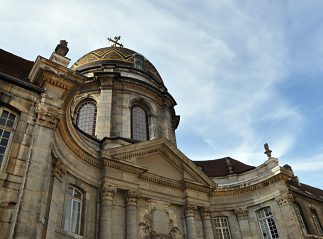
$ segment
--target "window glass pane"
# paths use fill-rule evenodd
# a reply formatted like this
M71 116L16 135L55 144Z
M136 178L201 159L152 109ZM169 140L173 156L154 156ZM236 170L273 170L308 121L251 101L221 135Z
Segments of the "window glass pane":
M132 138L136 140L144 141L148 139L148 122L147 115L144 109L140 107L136 106L137 107L133 107L132 112Z
M8 131L3 131L2 137L9 139L10 135L10 132ZM2 133L2 130L1 131Z
M5 110L4 109L1 115L1 118L7 119L9 115L9 112Z
M70 186L67 191L67 197L65 203L66 204L65 209L65 219L64 228L65 230L75 234L80 234L81 213L82 201L74 197L76 196L80 198L82 198L82 193L74 187Z
M6 121L5 119L1 118L0 119L0 125L5 125Z
M91 101L90 101L83 103L79 108L77 114L77 124L78 128L87 133L91 135L95 135L96 117L96 112L97 110L95 102Z
M74 197L78 199L81 199L81 192L79 190L75 189L74 193Z

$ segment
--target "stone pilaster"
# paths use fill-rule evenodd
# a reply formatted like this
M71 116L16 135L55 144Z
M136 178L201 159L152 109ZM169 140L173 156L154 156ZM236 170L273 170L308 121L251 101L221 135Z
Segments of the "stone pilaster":
M102 239L112 239L112 210L113 198L117 190L116 188L112 186L105 183L103 183L101 187L101 208L100 221L99 238Z
M137 239L138 224L137 221L137 212L138 194L134 191L130 190L127 192L126 205L126 239Z
M211 211L210 207L203 207L202 210L202 220L203 226L204 238L207 239L214 239L213 228L212 230L211 215Z
M303 234L302 229L299 225L298 219L294 209L294 205L293 204L294 200L292 194L288 192L283 192L283 193L275 198L276 201L280 208L276 211L281 213L282 217L277 220L279 224L284 224L283 226L286 230L283 231L281 236L284 237L284 233L285 233L292 238L299 238L303 237Z
M196 205L189 203L187 203L185 209L186 224L187 232L187 238L190 239L196 239L197 237L195 222L195 215Z
M234 210L239 224L241 235L244 238L252 238L252 236L249 224L248 217L248 209L245 207L241 207L243 208L237 208Z

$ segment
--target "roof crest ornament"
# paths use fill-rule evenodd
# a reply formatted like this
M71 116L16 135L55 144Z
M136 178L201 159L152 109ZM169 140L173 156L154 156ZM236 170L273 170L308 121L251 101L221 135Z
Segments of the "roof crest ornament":
M268 143L265 143L264 146L265 151L264 154L266 154L268 158L271 158L271 154L272 152L269 148L269 147Z
M112 44L111 43L111 47L123 47L123 44L122 44L118 42L121 38L121 36L115 36L114 39L110 38L111 37L107 38Z

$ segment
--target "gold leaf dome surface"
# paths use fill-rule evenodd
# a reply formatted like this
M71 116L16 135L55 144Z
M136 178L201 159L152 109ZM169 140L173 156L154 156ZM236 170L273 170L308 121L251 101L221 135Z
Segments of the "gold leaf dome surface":
M104 47L106 48L101 48L90 52L83 56L79 59L72 65L71 69L80 71L81 72L93 68L100 67L103 65L107 65L112 64L123 67L133 68L134 62L134 55L138 53L130 49L122 47ZM145 72L159 82L163 83L162 79L157 70L146 58L144 61L144 66Z

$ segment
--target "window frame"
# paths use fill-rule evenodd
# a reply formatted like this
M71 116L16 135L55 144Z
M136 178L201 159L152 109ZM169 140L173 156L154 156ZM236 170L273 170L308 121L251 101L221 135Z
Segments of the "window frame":
M85 192L76 186L71 184L68 184L68 185L65 196L64 204L63 223L63 230L74 235L82 236L83 234L83 219ZM73 207L76 202L79 203L79 212L78 210L79 217L77 221L75 222L79 224L79 226L76 232L73 231L73 211L74 213ZM80 196L80 198L78 198L74 197L74 193L75 191L79 192ZM70 187L72 189L73 195L69 195L69 191ZM70 203L69 207L66 206L69 201ZM67 212L68 208L70 210ZM67 217L68 215L68 219L67 221Z
M97 117L97 103L94 99L88 98L89 99L85 99L78 103L78 104L75 110L75 124L78 129L87 134L92 136L96 136ZM92 125L92 132L90 133L85 130L85 129L80 127L79 124L80 116L80 112L83 107L87 105L88 104L90 104L94 106L94 113Z
M130 111L131 117L130 121L131 135L131 139L139 141L148 141L150 138L150 125L149 114L146 108L140 104L135 104L131 106ZM139 108L144 111L145 117L145 123L144 123L146 128L145 137L146 135L145 139L134 138L134 114L133 112L135 108Z
M4 124L0 124L0 130L2 130L2 132L0 136L0 142L2 139L3 133L4 131L9 132L9 137L4 139L7 139L7 143L5 147L5 150L2 157L2 161L0 163L0 171L3 171L7 164L8 160L7 160L9 156L12 142L16 129L18 122L19 115L14 111L4 106L0 105L0 119L4 110L5 111L6 111L10 114L14 115L15 119L14 117L13 123L11 127L6 125L4 125L7 123L8 119L7 119L5 124L3 125Z
M323 235L323 230L322 225L318 216L316 209L312 207L310 207L310 211L312 219L314 223L316 229L319 234L319 235Z
M217 239L225 239L229 238L230 239L232 238L231 233L229 221L228 217L224 216L215 216L217 217L213 217L214 233L214 237ZM217 231L218 229L221 234L222 235L218 235ZM223 223L224 220L226 223L226 225L224 224ZM217 226L217 223L221 224L219 225L221 226Z
M276 223L274 219L274 217L269 206L258 209L256 212L257 218L261 233L262 238L265 239L274 239L279 238L278 227L277 229ZM264 212L264 217L260 218L261 211L262 212ZM271 215L266 216L266 210L270 210L268 211L270 214ZM268 233L267 232L271 233L267 236L267 234L265 238L264 233ZM263 226L266 226L266 228L263 228ZM272 226L270 224L272 221ZM273 229L272 231L271 226ZM266 229L265 231L263 230ZM262 223L263 222L265 223Z
M301 206L296 202L293 203L293 204L296 215L301 226L301 228L303 231L303 232L307 234L309 230L308 229L307 223L304 216Z

